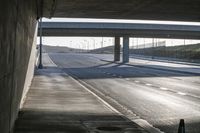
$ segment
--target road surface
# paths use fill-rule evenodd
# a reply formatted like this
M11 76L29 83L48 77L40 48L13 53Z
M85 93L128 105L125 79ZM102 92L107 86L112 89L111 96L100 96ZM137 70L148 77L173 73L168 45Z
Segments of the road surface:
M151 68L155 64L151 63L151 67L145 67L145 62L142 67L142 61L139 66L137 63L138 62L126 64L118 64L111 62L112 58L112 55L100 55L84 54L62 53L49 53L50 56L54 63L63 69L67 73L71 74L73 77L89 86L99 92L112 99L133 115L136 115L142 119L146 120L149 123L155 127L167 133L177 133L178 125L180 119L185 119L186 129L186 133L200 133L200 77L198 74L186 73L171 71L163 69L159 69ZM162 61L157 64L162 64Z

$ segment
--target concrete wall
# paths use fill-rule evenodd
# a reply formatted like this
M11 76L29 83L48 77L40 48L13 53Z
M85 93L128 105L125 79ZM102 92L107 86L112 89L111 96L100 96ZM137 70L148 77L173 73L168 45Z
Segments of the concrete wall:
M34 74L34 69L38 66L37 64L37 60L35 59L39 58L37 56L37 51L36 47L37 41L37 29L39 28L36 28L33 40L32 48L31 51L29 61L27 70L26 75L24 86L22 97L20 105L20 108L22 108L25 100L26 99L26 95L31 85Z
M35 1L25 0L2 0L0 6L0 133L6 133L10 132L13 127L15 120L17 116L25 84L25 80L30 59L30 54L33 47L33 40L37 22L36 19L36 5ZM32 73L29 74L32 75Z

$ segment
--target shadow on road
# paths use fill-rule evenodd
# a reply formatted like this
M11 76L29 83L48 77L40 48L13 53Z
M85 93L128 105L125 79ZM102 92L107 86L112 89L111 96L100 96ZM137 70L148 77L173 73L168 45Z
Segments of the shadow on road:
M98 133L102 130L103 131L119 131L123 132L128 131L134 131L138 132L142 130L134 123L122 116L109 114L92 114L76 112L66 112L56 111L40 110L36 110L33 109L29 110L21 110L19 113L19 117L17 121L16 122L15 129L15 133L27 133L31 132L38 133L56 133L60 132L65 133L65 132L70 133L86 133L91 132Z
M114 78L118 78L118 76L121 78L132 78L151 77L189 77L200 76L200 74L195 74L187 72L181 72L173 70L166 70L165 68L161 69L159 69L151 68L155 66L149 65L139 66L127 64L120 64L107 63L96 66L76 68L63 68L64 71L68 73L72 73L75 76L80 79L95 79ZM180 70L185 68L177 68ZM188 69L190 69L191 68L186 68ZM108 66L111 65L113 66Z

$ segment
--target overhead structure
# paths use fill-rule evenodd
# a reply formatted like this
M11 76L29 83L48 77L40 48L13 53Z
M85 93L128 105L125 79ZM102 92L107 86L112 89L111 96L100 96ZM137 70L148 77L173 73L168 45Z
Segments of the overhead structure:
M159 24L129 23L101 23L73 22L43 22L42 25L43 31L42 35L45 36L85 36L102 37L100 36L109 37L119 36L140 37L161 38L167 38L186 39L199 39L200 37L200 26L192 25L177 25L163 24Z
M77 18L97 18L128 19L161 20L185 21L200 21L200 0L38 0L43 2L42 7L43 17L54 17Z

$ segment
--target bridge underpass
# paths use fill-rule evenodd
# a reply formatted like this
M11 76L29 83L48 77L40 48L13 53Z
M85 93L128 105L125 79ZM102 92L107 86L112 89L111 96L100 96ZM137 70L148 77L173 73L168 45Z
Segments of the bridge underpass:
M17 118L20 107L20 105L25 97L31 83L33 75L35 60L35 51L36 43L35 39L37 35L37 20L41 17L65 17L98 18L111 18L134 19L143 19L166 20L193 21L199 21L199 1L195 0L175 1L171 1L163 0L165 1L152 0L148 1L144 0L127 1L125 2L121 0L117 1L99 1L95 0L91 2L84 2L80 0L76 1L66 0L37 0L33 1L21 0L2 0L0 6L0 51L0 93L1 97L0 104L0 129L2 133L7 133L12 132L16 118Z
M135 105L135 103L130 101L138 101L134 98L138 96L137 89L134 89L135 95L128 96L131 91L135 87L130 87L130 92L125 89L129 83L125 82L126 81L138 83L138 84L130 84L134 86L144 84L141 86L151 86L148 88L158 88L163 91L170 92L180 95L184 96L189 95L187 91L181 90L186 87L184 83L179 81L175 81L174 78L185 81L189 79L184 77L187 75L182 76L178 75L185 72L192 75L188 76L193 80L194 73L185 69L181 68L186 66L179 66L176 68L171 69L167 68L176 64L177 63L172 64L167 62L168 65L163 65L162 62L159 66L156 61L153 61L149 64L145 61L138 60L134 58L127 64L113 63L110 55L102 55L82 54L78 55L74 54L68 54L50 53L50 56L55 63L60 67L64 69L65 72L69 73L78 80L82 82L87 86L92 86L96 90L100 91L121 103L130 109L131 108L141 108ZM148 25L144 25L146 29L138 33L139 27L138 25L136 26L138 29L136 30L134 29L134 24L131 24L131 30L127 28L126 24L123 24L123 28L116 25L120 25L122 24L90 23L53 23L43 23L43 35L48 36L67 36L71 33L73 34L70 36L86 36L93 35L94 37L98 37L103 36L103 33L107 33L107 37L119 36L123 36L123 62L129 62L129 37L138 36L142 33L141 32L145 33L142 37L146 36L155 38L163 36L170 38L180 36L177 38L190 38L197 39L199 27L198 26L194 26L183 25L179 27L175 25L149 25L150 29L148 29ZM146 119L149 122L152 116L157 116L153 113L146 114L146 110L150 109L156 112L158 116L152 120L151 124L154 123L153 125L166 132L177 132L175 127L179 125L175 122L177 118L177 114L169 116L174 120L159 120L159 114L165 115L169 115L164 108L158 107L166 113L161 114L159 111L155 111L157 107L149 105L153 103L146 103L143 111L139 109L131 109L138 112L139 116L145 117L145 115L150 116ZM115 48L118 53L119 54L115 54L114 58L119 60L120 52L120 37L115 37ZM185 117L186 113L190 118L194 116L186 112L188 111L181 111L177 108L178 110L174 109L181 114L178 118ZM189 128L193 127L196 131L190 129L187 131L195 132L198 130L193 122ZM125 90L122 97L122 92L118 86L122 86L115 82L120 82ZM109 81L102 73L110 76L114 80ZM192 66L188 66L192 70L196 70ZM157 104L164 104L162 100ZM169 98L168 102L175 100ZM138 69L138 67L144 67L144 69ZM128 99L124 101L124 97L128 97ZM197 65L196 69L198 72L199 68ZM164 76L168 77L162 81ZM192 84L193 87L186 86L190 89L194 87ZM140 65L139 66L137 62L142 62ZM172 105L168 104L170 107L174 108ZM162 124L156 122L154 121L160 121ZM138 70L140 74L136 75ZM108 27L112 24L112 28ZM97 60L93 60L93 58L97 58ZM93 65L97 63L101 65ZM133 73L133 69L137 69ZM184 84L181 88L180 84ZM183 106L187 108L187 104ZM143 90L144 88L137 87ZM151 101L151 98L146 98ZM165 93L160 95L167 95ZM179 99L178 102L183 101ZM154 69L158 69L155 72ZM168 76L164 75L168 73ZM113 88L119 88L115 90ZM155 94L155 100L157 96ZM112 84L111 87L108 85ZM129 69L130 65L132 67ZM178 86L179 88L174 87ZM118 49L116 48L118 45ZM170 84L169 86L166 84ZM164 125L164 121L166 122ZM145 114L140 113L142 112Z

